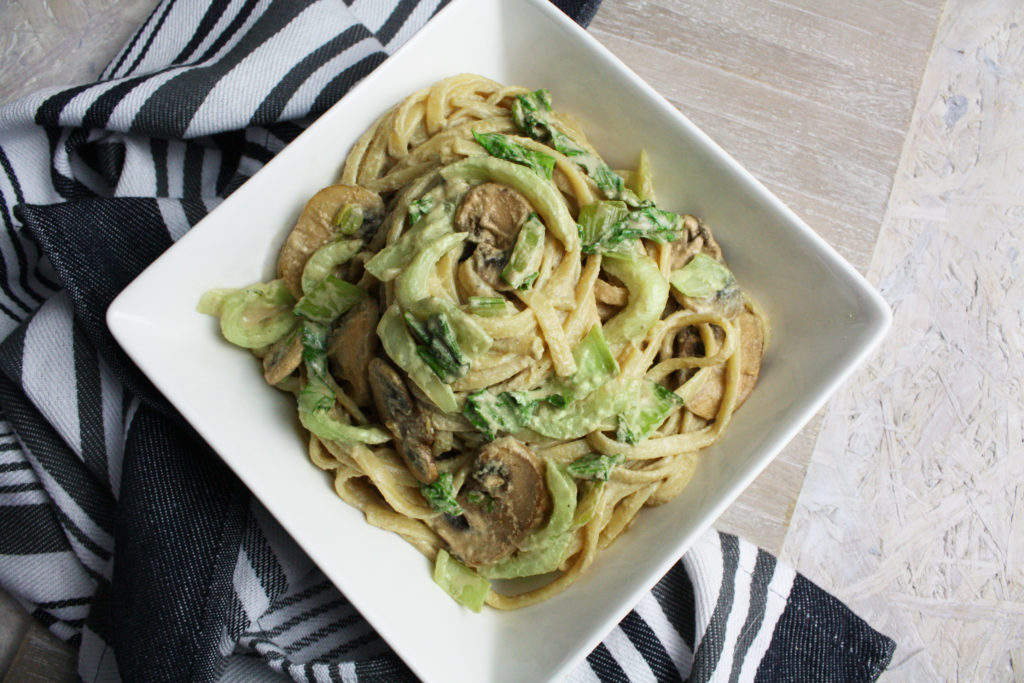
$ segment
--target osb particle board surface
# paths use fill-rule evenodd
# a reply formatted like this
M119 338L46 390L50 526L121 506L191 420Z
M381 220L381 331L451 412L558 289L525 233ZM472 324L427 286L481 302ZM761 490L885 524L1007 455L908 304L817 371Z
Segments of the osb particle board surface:
M872 623L897 641L897 650L886 680L1024 680L1024 308L1024 6L1016 0L950 0L940 25L868 277L877 284L894 311L894 326L876 356L830 401L782 555Z

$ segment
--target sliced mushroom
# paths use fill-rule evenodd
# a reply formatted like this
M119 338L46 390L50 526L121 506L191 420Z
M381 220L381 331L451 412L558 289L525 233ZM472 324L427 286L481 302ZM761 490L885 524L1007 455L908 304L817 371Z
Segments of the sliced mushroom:
M370 361L375 355L379 346L379 339L376 333L376 328L379 321L379 308L377 303L372 297L365 297L345 315L332 333L328 343L327 353L331 372L338 380L347 382L351 390L352 398L358 406L369 406L373 399L370 389L367 370Z
M469 566L481 566L491 564L511 554L524 536L540 524L547 516L551 503L545 482L544 465L524 443L512 437L505 437L485 445L478 455L470 476L457 498L465 513L460 517L441 516L436 522L435 530L448 544L451 552Z
M736 409L740 406L750 394L757 382L762 359L764 343L764 332L759 317L745 310L739 317L741 337L741 373L737 390ZM720 366L712 371L694 396L687 404L687 408L699 417L710 420L717 415L725 388L725 368Z
M297 326L294 330L273 344L262 360L265 379L268 384L276 386L295 371L302 361L301 327Z
M685 229L684 234L677 240L666 243L671 253L670 269L675 270L681 268L689 262L696 253L704 253L717 261L722 262L722 251L704 222L692 215L685 215L683 224Z
M522 194L504 185L488 182L476 186L467 192L455 214L455 225L457 230L470 233L470 241L476 245L471 257L472 265L482 279L496 290L502 291L511 289L500 276L506 264L520 228L532 211L532 207Z
M488 182L476 186L467 192L454 216L457 230L470 232L472 241L481 244L489 244L500 251L510 250L515 241L519 228L532 211L531 206L526 198L514 189L500 184Z
M420 410L399 373L384 359L377 357L369 362L368 371L369 384L375 404L382 420L395 437L399 452L409 470L418 481L428 485L438 479L438 472L432 450L434 438L434 429L427 416Z
M307 260L313 253L332 238L336 230L334 221L339 211L347 204L358 204L364 211L363 223L367 226L376 225L383 215L384 207L380 196L375 192L358 186L342 185L332 185L319 191L309 200L280 251L278 259L278 273L284 280L295 299L302 297L301 275Z

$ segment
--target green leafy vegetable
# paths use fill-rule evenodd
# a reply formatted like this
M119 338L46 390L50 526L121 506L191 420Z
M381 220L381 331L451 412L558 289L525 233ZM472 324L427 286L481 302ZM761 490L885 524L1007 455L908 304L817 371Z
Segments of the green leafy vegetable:
M619 373L619 366L609 347L600 325L594 325L588 333L572 350L577 369L569 378L555 378L549 387L542 389L538 392L548 403L560 407L589 394Z
M736 284L734 277L729 269L706 254L699 252L683 267L672 272L669 279L671 284L684 296L696 298L707 298Z
M551 179L556 160L549 155L529 149L500 133L478 133L473 130L473 135L477 142L492 156L523 165L528 167L546 179Z
M683 404L683 400L670 390L655 382L644 379L639 385L633 401L629 402L619 416L616 440L634 445L646 438L667 418L671 411Z
M509 285L519 290L528 290L539 275L539 270L543 257L544 247L545 227L535 213L531 213L521 227L507 265L502 271L501 276Z
M358 287L332 274L328 274L300 299L294 308L294 313L315 322L330 323L365 297L366 293Z
M435 200L433 196L427 195L410 203L408 211L409 221L410 225L413 225L432 210L435 204Z
M496 395L485 388L468 395L462 414L489 440L494 440L499 432L514 433L523 427L530 419L537 405L537 400L528 400L522 392L503 392Z
M433 574L433 580L447 593L458 602L474 611L479 612L484 604L490 588L490 582L454 558L444 548L438 551Z
M574 140L556 125L551 114L551 101L550 94L545 88L528 94L517 96L513 106L513 119L517 127L523 132L533 138L543 142L548 142L559 152L569 157L594 180L598 188L607 199L621 199L627 196L623 178L610 169L604 161L594 152L585 148Z
M586 214L581 209L581 219L580 228L583 253L602 254L631 258L635 252L635 239L642 238L662 243L678 239L682 229L682 218L677 214L647 206L628 211L614 222L610 220L620 210L617 206L603 209L599 207ZM583 219L587 220L587 227L583 227Z
M420 485L421 493L433 509L454 517L462 516L465 512L456 499L455 494L452 474L448 472L441 472L433 483Z
M417 353L442 381L449 383L467 374L470 368L470 363L463 353L457 340L448 317L443 312L430 315L425 322L421 322L407 312L405 318L414 337L422 343L415 348Z
M624 462L625 458L623 454L606 455L595 453L591 453L572 462L566 468L567 473L576 478L580 479L605 482L609 480L612 470Z

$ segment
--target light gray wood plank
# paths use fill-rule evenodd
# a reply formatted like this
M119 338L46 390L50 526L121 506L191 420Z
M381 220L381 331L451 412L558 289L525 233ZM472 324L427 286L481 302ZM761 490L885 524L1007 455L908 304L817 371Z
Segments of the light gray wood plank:
M940 0L655 0L604 0L590 31L764 183L861 272L867 270L882 221L918 89L943 4ZM720 519L716 526L740 535L777 554L781 548L820 426L820 417L812 421Z

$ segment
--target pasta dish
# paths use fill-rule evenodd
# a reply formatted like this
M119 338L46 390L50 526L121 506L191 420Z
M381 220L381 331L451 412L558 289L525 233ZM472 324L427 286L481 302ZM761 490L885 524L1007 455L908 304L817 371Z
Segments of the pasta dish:
M643 507L662 504L682 492L694 471L700 451L717 441L756 382L768 333L767 319L737 283L704 221L659 207L647 155L640 151L635 170L612 170L588 141L577 120L554 109L549 92L505 85L464 73L414 93L382 115L358 140L345 160L339 180L310 197L279 252L276 279L237 289L214 289L203 296L198 310L218 317L223 337L260 357L267 383L294 395L313 464L331 473L337 495L363 512L368 523L397 533L433 561L435 582L469 608L513 609L538 602L566 588L627 528ZM504 580L543 575L549 578L538 588Z

